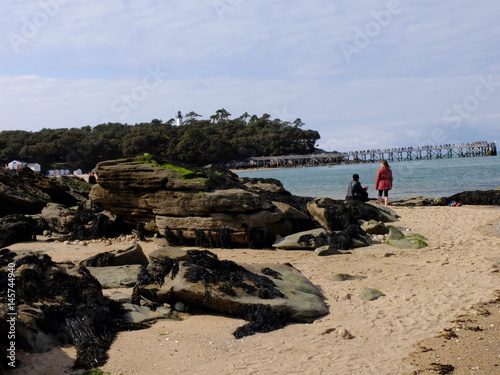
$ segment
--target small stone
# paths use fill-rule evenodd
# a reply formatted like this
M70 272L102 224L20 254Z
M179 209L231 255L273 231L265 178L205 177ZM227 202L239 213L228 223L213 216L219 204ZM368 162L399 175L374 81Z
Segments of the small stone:
M373 301L383 296L385 296L386 295L379 290L372 288L364 288L361 292L360 297L362 300Z
M337 337L341 339L347 340L349 339L353 339L354 336L346 329L341 327L337 331Z
M180 311L181 312L185 311L186 307L184 303L179 301L180 302L175 303L174 308L176 311Z

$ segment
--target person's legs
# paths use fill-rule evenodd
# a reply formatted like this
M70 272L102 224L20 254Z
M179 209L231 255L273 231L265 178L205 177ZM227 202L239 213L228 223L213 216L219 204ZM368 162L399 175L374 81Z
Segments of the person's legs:
M385 206L388 206L389 204L388 190L385 190L384 193L384 202Z
M377 204L381 205L379 204L381 204L382 195L383 191L382 190L378 190L378 195Z

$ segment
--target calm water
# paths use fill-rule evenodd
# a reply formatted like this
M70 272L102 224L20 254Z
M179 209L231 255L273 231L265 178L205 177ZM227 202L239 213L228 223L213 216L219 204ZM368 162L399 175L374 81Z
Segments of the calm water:
M433 197L449 196L461 192L471 190L488 190L500 187L500 156L490 156L488 157L454 158L448 159L396 162L390 163L394 178L393 188L390 193L390 199L401 199L418 195ZM361 184L370 186L368 190L371 199L377 196L374 186L375 175L379 166L378 162L369 164L347 165L279 169L273 170L260 170L236 173L241 177L251 177L274 178L280 180L286 189L294 195L320 197L329 197L344 200L348 184L352 179L353 172L359 174Z

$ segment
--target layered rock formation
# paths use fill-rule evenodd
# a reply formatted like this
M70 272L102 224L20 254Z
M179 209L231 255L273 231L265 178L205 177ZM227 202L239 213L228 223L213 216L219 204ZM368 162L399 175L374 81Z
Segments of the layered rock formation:
M261 180L257 183L238 179L236 175L229 172L219 173L212 170L203 170L193 171L169 165L158 165L153 162L108 161L98 164L96 171L99 177L99 185L94 186L90 194L91 199L127 222L135 225L140 224L150 231L157 232L166 237L171 245L193 245L207 247L232 247L236 246L269 247L278 238L302 230L309 229L315 226L306 213L293 206L297 199L283 189L282 185L276 180Z

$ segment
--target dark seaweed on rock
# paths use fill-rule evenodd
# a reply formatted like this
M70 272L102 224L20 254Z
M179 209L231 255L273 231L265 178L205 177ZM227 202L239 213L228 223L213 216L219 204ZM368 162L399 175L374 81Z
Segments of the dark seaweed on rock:
M262 269L261 268L261 272L267 276L270 276L276 279L281 280L282 280L281 275L282 277L281 273L278 272L267 267Z
M215 287L228 295L234 295L233 288L240 288L244 290L249 294L256 295L260 298L265 299L286 298L276 287L276 285L268 278L264 276L255 274L234 262L226 260L220 261L216 255L208 251L190 250L188 252L192 260L192 262L196 267L191 268L186 278L193 283L201 281L205 285Z
M47 350L50 346L74 344L77 350L76 368L93 368L104 364L107 359L107 351L116 335L119 331L145 328L145 326L129 323L123 319L124 313L122 305L104 296L99 282L92 276L86 268L70 264L56 264L45 254L35 254L19 255L3 249L0 253L0 263L3 267L0 273L0 278L4 278L7 274L5 265L15 260L16 302L18 306L19 322L26 324L29 329L19 327L17 337L20 348L28 351L41 350L40 344ZM43 344L32 333L44 334L53 338ZM8 282L0 284L0 296L2 300L6 297Z
M86 267L105 267L111 265L111 261L115 258L115 255L109 252L105 252L96 255L82 262Z
M243 318L250 323L238 328L233 334L238 339L258 333L265 333L280 329L286 326L286 323L290 316L289 311L278 311L269 305L251 305L247 307Z
M138 275L137 282L133 290L131 302L134 304L141 305L141 297L143 297L150 301L156 301L159 288L164 284L166 275L170 275L172 279L176 276L179 271L179 263L176 259L166 258L157 258L154 263L150 263L150 267L144 265ZM158 285L158 288L141 288L141 286L145 286L147 285ZM155 307L154 302L149 307ZM154 268L151 268L151 264L154 264Z

